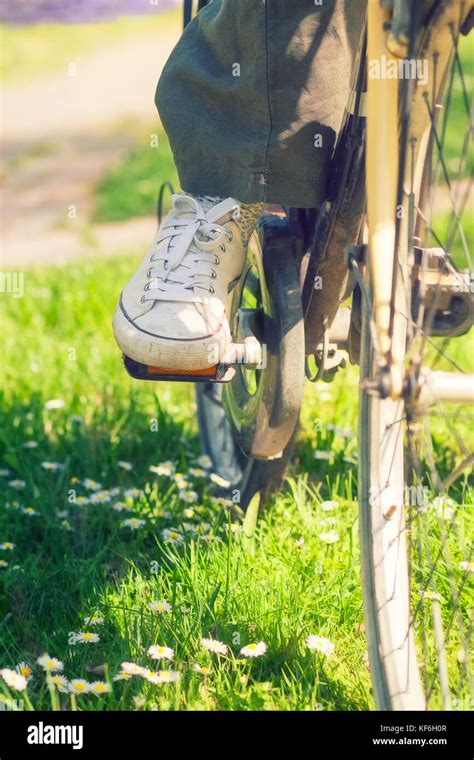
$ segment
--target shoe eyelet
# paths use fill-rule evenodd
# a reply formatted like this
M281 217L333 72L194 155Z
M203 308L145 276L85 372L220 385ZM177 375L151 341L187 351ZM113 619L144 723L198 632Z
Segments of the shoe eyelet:
M229 230L226 234L230 243L233 239L233 232Z
M214 290L213 286L211 286L208 288L208 292L212 294L215 293L215 288Z
M144 303L146 299L145 300L145 295L142 295L141 300L140 298L141 303Z
M226 251L226 249L225 245L220 245L220 249L224 252Z
M211 277L215 279L217 276L217 272L216 274L215 270L211 270Z
M151 274L152 270L151 267L150 269L148 269L147 273L147 277L149 277L149 278L153 275Z
M215 264L218 264L216 265L220 264L220 259L217 255L215 258Z

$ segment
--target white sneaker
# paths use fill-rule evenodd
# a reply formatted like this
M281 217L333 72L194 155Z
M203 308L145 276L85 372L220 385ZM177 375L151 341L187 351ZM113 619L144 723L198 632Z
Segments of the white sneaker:
M247 246L242 240L241 232L236 222L240 213L240 203L231 197L222 201L205 212L199 202L190 195L176 194L172 196L172 209L158 231L151 248L139 268L123 290L113 320L113 328L116 341L126 356L140 363L170 370L195 370L209 368L223 359L231 342L230 330L226 314L228 295L241 276L245 265Z

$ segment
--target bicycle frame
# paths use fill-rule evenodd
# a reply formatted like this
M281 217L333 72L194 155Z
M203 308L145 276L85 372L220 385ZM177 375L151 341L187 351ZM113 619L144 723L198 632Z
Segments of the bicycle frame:
M404 391L404 354L398 355L393 354L394 338L394 311L403 303L400 299L401 280L400 271L406 264L399 259L399 241L408 239L410 219L401 218L397 232L397 214L404 193L409 193L412 213L418 203L422 185L421 173L428 145L433 138L427 91L419 86L409 95L414 122L408 125L408 110L399 98L398 78L376 78L369 75L367 90L367 136L366 169L369 260L373 292L373 310L380 370L386 374L388 392L393 399L400 398ZM426 61L429 70L430 96L435 104L450 60L452 45L448 21L459 21L459 13L469 13L469 3L455 1L434 3L430 12L437 15L444 32L437 36L437 58ZM367 52L368 62L385 60L388 64L397 66L407 54L406 47L399 50L389 36L391 10L381 6L380 0L368 0L368 39ZM438 373L432 373L430 380L433 399L464 403L473 397L473 377L465 375L463 381L455 383L456 393L447 391L446 377L437 377ZM411 142L413 152L409 162L393 147L399 145L399 133L403 133L401 143ZM411 29L415 37L417 18ZM394 49L400 56L392 54Z
M373 290L375 324L377 333L379 352L389 365L392 364L390 330L390 321L396 233L396 211L399 164L398 150L393 150L398 144L398 79L373 78L369 76L367 86L367 137L366 160L367 210L369 237L369 253ZM390 20L390 9L381 7L379 0L368 0L368 38L367 51L368 61L381 61L384 55L389 61L398 61L388 50L386 42L387 37L386 26ZM401 377L396 371L392 376L393 389L398 395L401 391Z

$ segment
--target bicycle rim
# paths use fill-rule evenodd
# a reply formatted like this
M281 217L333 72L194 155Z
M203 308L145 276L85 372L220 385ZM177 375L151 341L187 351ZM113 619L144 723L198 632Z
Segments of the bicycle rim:
M471 633L470 608L472 604L472 537L473 517L470 469L473 448L472 407L442 403L426 405L423 378L435 371L451 369L450 383L461 382L472 369L469 364L473 346L470 337L449 337L469 326L469 316L458 313L468 302L446 287L446 267L462 289L469 283L471 266L465 210L470 187L468 150L472 132L472 112L459 29L466 15L466 3L441 3L420 36L417 60L427 61L429 86L418 86L411 102L409 128L406 134L405 184L398 230L398 267L392 351L404 356L406 392L401 400L383 399L362 389L360 403L360 466L359 475L361 550L367 637L376 704L381 709L469 709L473 706L469 646ZM376 375L377 358L372 337L373 313L365 307L361 349L361 382ZM448 318L451 312L459 322L457 328ZM433 271L433 258L439 265L439 272ZM447 324L443 335L443 318Z

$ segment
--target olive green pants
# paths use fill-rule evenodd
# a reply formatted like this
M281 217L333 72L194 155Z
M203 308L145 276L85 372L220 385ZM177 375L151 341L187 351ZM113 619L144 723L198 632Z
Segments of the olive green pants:
M171 145L183 190L191 193L236 198L244 203L267 202L309 208L318 206L325 194L329 163L350 91L352 71L365 16L367 0L212 0L187 27L167 62L157 87L156 104Z

